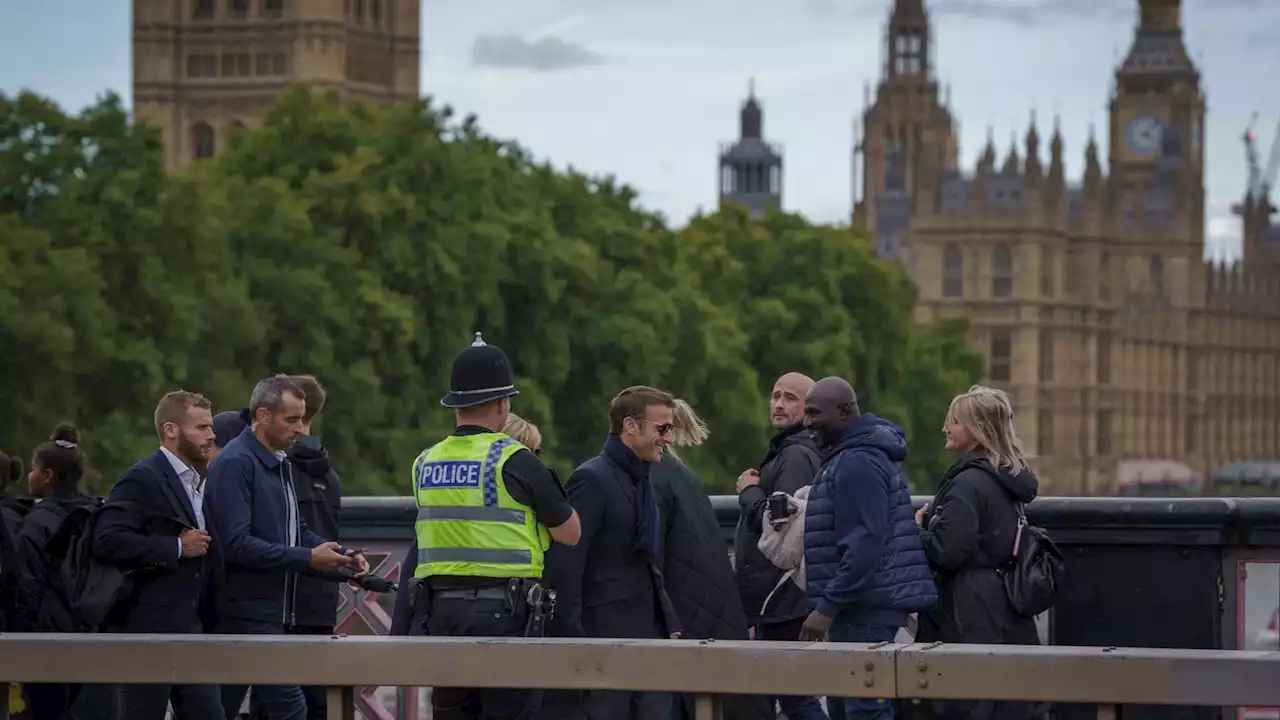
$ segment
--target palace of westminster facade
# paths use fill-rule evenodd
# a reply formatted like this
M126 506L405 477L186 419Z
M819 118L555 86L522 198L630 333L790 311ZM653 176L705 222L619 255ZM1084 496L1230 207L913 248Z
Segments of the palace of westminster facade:
M919 286L918 320L962 313L971 319L971 343L986 355L989 381L1014 395L1021 434L1050 495L1113 492L1118 465L1125 460L1174 460L1205 476L1229 462L1280 459L1280 228L1272 226L1267 199L1247 197L1240 206L1245 238L1243 259L1228 268L1205 262L1204 99L1197 72L1183 44L1179 0L1137 0L1139 17L1129 54L1116 71L1105 168L1093 137L1084 149L1085 174L1077 184L1064 178L1062 138L1055 127L1048 138L1046 163L1034 118L1020 150L1013 147L1001 162L990 142L972 172L959 168L956 120L941 98L933 66L933 33L924 0L892 0L883 77L862 119L861 193L851 221L873 239L880 254L900 259ZM419 95L420 0L133 0L134 115L161 128L171 169L214 154L234 129L250 124L290 83L301 82L336 90L343 95L389 105ZM720 195L758 209L781 206L782 160L780 150L763 139L760 105L753 95L742 108L742 137L720 155Z

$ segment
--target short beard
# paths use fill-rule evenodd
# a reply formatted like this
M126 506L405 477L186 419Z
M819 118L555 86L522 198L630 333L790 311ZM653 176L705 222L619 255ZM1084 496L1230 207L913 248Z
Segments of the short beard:
M177 454L179 458L190 466L197 469L207 465L206 454L201 446L189 440L183 435L180 434L179 438Z

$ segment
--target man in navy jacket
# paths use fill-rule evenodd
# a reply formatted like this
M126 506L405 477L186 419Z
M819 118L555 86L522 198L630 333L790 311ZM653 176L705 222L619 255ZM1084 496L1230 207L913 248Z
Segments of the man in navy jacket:
M336 542L329 542L312 532L300 516L287 451L304 431L305 396L286 375L277 375L259 382L252 393L249 410L253 423L219 452L209 468L207 501L214 534L224 552L226 564L224 619L218 631L236 634L282 634L293 621L297 575L330 572L346 566L367 573L367 564L362 557L349 557ZM306 706L302 690L296 686L254 686L270 720L305 720ZM227 686L222 693L223 706L228 718L235 717L247 688Z
M937 592L913 516L908 489L900 465L907 451L904 432L893 423L871 414L860 414L854 389L843 379L831 377L818 381L805 397L805 426L828 455L811 488L805 518L805 555L807 588L811 612L801 628L801 639L872 643L892 641L911 613L930 609L937 603ZM830 718L864 717L885 720L893 718L892 706L885 700L828 698Z

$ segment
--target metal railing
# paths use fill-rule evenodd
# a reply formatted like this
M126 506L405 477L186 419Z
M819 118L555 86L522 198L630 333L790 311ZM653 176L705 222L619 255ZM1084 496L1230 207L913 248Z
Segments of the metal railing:
M718 718L718 696L732 694L778 694L867 698L1020 700L1099 704L1101 716L1113 716L1119 704L1280 707L1280 652L1162 649L910 644L771 643L736 641L365 637L0 634L0 682L90 683L287 684L329 686L329 720L353 718L352 688L369 686L434 687L571 688L594 690L669 691L698 695L697 720Z

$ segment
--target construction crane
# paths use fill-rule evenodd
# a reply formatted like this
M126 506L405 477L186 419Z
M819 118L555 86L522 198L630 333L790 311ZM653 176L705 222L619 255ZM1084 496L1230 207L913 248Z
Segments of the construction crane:
M1254 129L1260 113L1254 111L1244 135L1249 180L1248 189L1248 196L1259 202L1265 203L1268 214L1276 209L1270 203L1270 190L1274 187L1280 168L1280 123L1279 121L1265 168L1260 166L1257 145L1257 136Z

